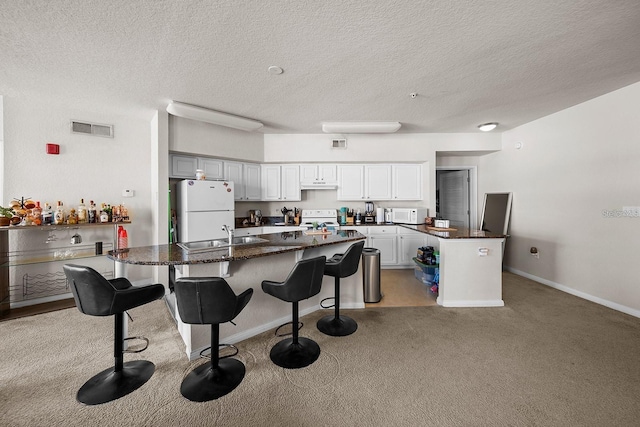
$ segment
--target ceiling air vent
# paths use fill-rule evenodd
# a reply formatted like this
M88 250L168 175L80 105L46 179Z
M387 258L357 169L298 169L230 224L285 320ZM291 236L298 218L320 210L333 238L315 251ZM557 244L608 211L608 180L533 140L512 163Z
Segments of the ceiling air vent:
M338 139L332 139L332 148L335 148L346 149L347 145L346 143L346 139L342 138Z
M83 122L71 120L71 129L72 133L77 133L105 137L113 138L113 125L109 125L90 123Z

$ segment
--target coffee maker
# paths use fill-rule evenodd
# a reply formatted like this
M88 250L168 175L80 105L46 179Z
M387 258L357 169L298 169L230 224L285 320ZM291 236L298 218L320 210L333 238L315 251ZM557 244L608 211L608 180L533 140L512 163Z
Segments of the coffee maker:
M365 202L365 204L364 223L375 223L376 221L376 215L374 207L374 204L371 202Z

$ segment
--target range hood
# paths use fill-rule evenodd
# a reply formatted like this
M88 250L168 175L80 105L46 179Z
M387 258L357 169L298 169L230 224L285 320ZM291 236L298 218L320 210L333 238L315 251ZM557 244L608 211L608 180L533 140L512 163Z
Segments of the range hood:
M301 190L325 190L337 189L338 186L336 182L318 181L310 181L306 182L301 182Z

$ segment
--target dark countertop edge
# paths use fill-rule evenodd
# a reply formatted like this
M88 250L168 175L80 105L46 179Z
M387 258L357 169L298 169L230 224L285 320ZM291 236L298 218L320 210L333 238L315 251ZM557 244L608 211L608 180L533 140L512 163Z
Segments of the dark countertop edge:
M322 243L315 245L299 245L291 244L290 246L286 244L279 245L275 244L261 244L255 245L259 248L266 248L270 247L277 248L276 250L253 253L247 256L232 256L234 257L222 256L213 258L188 260L182 259L178 260L154 261L137 261L134 259L120 258L111 251L107 252L107 257L116 262L120 262L125 264L138 265L161 266L191 265L246 260L296 251L307 249L334 245L366 239L365 235L346 237L338 241L334 241ZM181 252L184 251L175 244L166 244L164 245L158 245L142 247L133 247L128 251L123 253L123 255L133 253L136 249L141 250L149 249L153 248L159 250L171 248ZM223 251L227 251L227 248L223 248L212 252Z
M499 234L481 231L480 230L460 229L453 231L445 231L429 230L426 225L422 224L421 225L395 224L405 228L444 239L488 239L506 238L506 235Z

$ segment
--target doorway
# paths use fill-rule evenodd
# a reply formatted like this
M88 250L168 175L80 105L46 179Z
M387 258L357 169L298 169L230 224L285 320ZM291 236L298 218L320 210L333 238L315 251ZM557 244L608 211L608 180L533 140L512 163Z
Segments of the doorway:
M436 214L438 218L449 219L451 228L458 228L477 229L477 200L476 171L476 167L438 167L436 170Z

